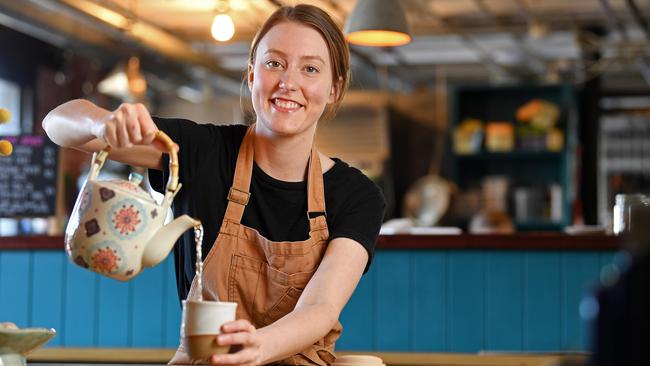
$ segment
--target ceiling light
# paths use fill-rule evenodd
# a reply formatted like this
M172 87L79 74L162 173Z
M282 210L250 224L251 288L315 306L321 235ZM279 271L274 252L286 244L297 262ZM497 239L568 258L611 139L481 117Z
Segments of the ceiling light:
M126 101L143 101L147 88L146 80L140 69L140 60L136 57L131 57L126 64L120 63L110 72L106 78L99 82L97 89L100 93L108 95Z
M235 30L234 28L234 24L230 15L222 13L223 14L217 14L214 19L212 24L211 31L212 36L218 41L222 42L230 40L234 34Z
M398 0L359 0L347 20L345 26L346 39L352 44L367 46L387 47L404 45L410 42L411 38L404 12Z

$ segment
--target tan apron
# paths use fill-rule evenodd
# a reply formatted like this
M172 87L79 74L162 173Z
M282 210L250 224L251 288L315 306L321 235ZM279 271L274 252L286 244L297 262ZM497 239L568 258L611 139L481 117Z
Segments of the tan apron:
M308 200L307 216L310 226L309 238L305 241L289 242L274 242L265 238L256 230L245 226L240 223L250 196L249 191L254 158L254 125L248 128L239 151L233 183L229 193L227 209L217 238L204 262L203 281L203 299L210 300L218 299L238 303L237 319L248 319L257 329L269 325L293 310L304 288L318 267L325 252L329 236L325 213L323 177L318 152L313 147L309 162L307 186ZM277 363L292 365L327 365L335 361L334 346L343 328L338 321L336 326L322 339L301 352ZM195 278L191 286L188 298L197 298Z

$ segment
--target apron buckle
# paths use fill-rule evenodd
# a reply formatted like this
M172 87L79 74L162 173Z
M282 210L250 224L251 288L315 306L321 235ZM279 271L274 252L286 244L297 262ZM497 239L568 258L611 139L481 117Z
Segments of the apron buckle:
M322 211L313 211L307 213L308 219L313 219L319 216L322 216L327 217L326 212Z
M246 206L249 201L250 196L250 192L243 191L238 189L234 187L231 187L229 191L227 199L230 201L237 203L241 205Z

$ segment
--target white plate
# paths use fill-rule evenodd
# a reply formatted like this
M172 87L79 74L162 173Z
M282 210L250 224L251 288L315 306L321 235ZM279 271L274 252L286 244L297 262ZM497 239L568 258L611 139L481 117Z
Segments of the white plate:
M0 354L13 353L17 353L24 356L34 350L41 346L55 336L56 332L54 329L40 328L31 328L13 329L0 327Z

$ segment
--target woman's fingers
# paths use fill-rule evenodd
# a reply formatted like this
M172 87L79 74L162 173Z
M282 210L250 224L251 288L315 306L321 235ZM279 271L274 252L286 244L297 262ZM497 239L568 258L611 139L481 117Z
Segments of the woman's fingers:
M224 333L245 332L255 332L256 330L254 326L248 320L244 319L240 319L232 321L226 323L221 326L221 331Z
M241 351L236 353L228 354L216 354L212 356L209 361L213 365L253 365L257 364L256 359L257 354L258 350L251 348L246 348Z
M236 347L241 349L234 353L214 355L210 358L210 363L214 365L255 365L259 364L258 360L259 356L259 342L257 336L255 327L247 320L240 319L222 325L221 329L222 333L218 336L217 341L219 345L231 346L231 350Z
M254 333L244 332L238 332L236 333L224 334L218 335L217 340L218 344L222 346L229 345L243 345L244 347L249 346L255 345L256 341L256 337Z
M114 111L105 123L103 134L102 138L111 146L119 148L124 148L142 144L151 144L154 140L157 128L145 106L139 103L133 104L123 103Z
M139 103L135 105L135 107L138 113L138 119L139 125L141 132L141 141L138 143L146 144L150 144L154 141L155 135L158 129L151 117L149 112L144 105Z

